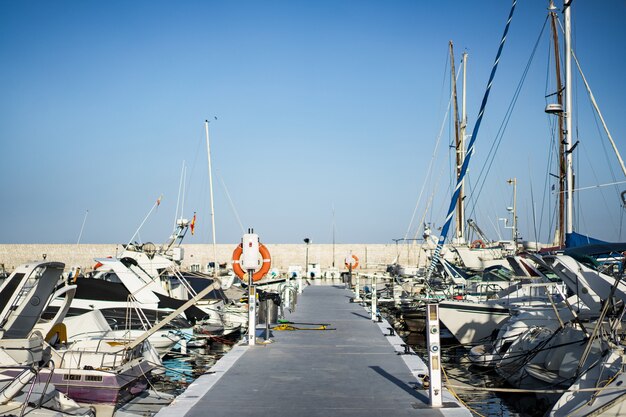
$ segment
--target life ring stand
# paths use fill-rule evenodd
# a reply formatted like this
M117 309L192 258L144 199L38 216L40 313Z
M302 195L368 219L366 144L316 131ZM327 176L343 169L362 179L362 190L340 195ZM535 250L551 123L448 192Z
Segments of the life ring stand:
M349 262L345 262L345 264L346 268L350 270L351 269L353 270L357 268L359 264L359 260L357 256L353 254L352 253L350 257L356 261L352 264L347 263Z
M262 265L260 269L254 273L252 278L254 282L261 280L269 271L271 267L271 257L269 251L266 246L259 242L259 252L262 258ZM232 257L232 263L233 271L240 279L244 280L244 278L247 274L241 267L240 259L243 252L243 248L242 244L239 244L234 251Z
M472 242L470 246L472 248L480 248L484 249L486 246L484 242L482 240L478 239Z

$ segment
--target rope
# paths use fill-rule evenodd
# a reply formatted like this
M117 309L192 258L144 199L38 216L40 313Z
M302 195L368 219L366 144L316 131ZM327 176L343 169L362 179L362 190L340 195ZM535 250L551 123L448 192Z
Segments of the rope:
M482 387L469 387L465 385L445 384L447 389L453 388L470 391L474 390L479 391L497 392L508 393L525 393L548 394L561 394L569 392L592 392L606 390L624 390L624 387L606 387L608 386L593 388L584 388L574 389L570 388L566 389L528 389L506 388Z
M485 416L474 409L470 406L457 395L455 391L451 388L456 386L449 384L449 380L446 371L445 373L445 369L442 365L441 369L444 376L446 380L446 387L448 390L459 402L473 413L481 417L485 417Z
M326 326L328 325L322 325L318 327L299 327L293 326L289 324L282 324L271 328L271 330L282 331L308 330L324 331L327 330L336 330L336 328L330 328Z
M486 158L486 162L481 169L476 182L477 192L475 188L471 198L472 202L472 208L470 212L470 216L474 215L476 210L476 206L490 172L505 132L507 128L520 94L526 78L528 74L533 61L548 20L546 16L546 19L537 38L532 51L521 78L517 86L513 97L508 107L507 111L489 151Z

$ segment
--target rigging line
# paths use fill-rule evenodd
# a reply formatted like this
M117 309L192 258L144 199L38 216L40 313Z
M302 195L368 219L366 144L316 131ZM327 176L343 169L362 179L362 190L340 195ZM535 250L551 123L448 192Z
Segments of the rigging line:
M178 219L181 195L182 184L184 180L183 173L185 169L185 161L183 160L181 171L181 174L179 184L179 188L178 192L176 206L175 222L175 226Z
M582 191L587 190L594 189L611 186L622 184L626 184L626 180L622 180L624 181L618 181L609 183L599 184L591 186L587 186L574 189L573 191L577 192L578 191Z
M595 180L598 182L598 177L591 160L590 161L588 152L584 152L584 154L590 167L590 169ZM600 194L604 203L607 214L611 212L605 193L601 189ZM617 196L619 196L619 191L617 188L617 183L615 176L613 176L613 183L611 183L616 192ZM612 226L614 228L616 227L613 216L609 216L611 220ZM586 146L580 145L584 148ZM605 158L607 156L605 152ZM582 211L581 213L578 215L582 215ZM604 150L604 144L603 147ZM608 165L608 159L607 162ZM600 188L602 187L597 187Z
M136 231L130 239L128 243L129 246L133 241L136 236L139 236L140 242L141 240L140 236L139 234L140 230L143 226L152 213L159 205L161 200L161 195L152 206L148 213L143 220Z
M79 235L77 241L77 246L79 245L81 240L84 228L87 218L89 211L90 210L86 210L83 221L81 227Z
M504 134L512 116L516 104L529 71L547 23L548 17L546 18L539 35L535 43L530 57L528 61L516 90L507 110L505 117L496 134L496 138L493 142L487 156L488 163L481 168L477 183L480 184L478 190L476 197L477 202L484 187L488 175L490 171L503 138Z
M423 184L411 218L411 220L404 237L406 239L408 236L413 224L417 210L421 201L425 188L430 177L433 164L435 159L446 122L449 114L452 101L453 97L451 92L448 102L444 118L440 127L439 133L437 137L436 144L427 170L427 174ZM458 80L460 69L456 76ZM446 68L448 62L446 58ZM444 68L444 73L448 72ZM443 82L445 85L445 75Z
M626 177L626 167L618 150L602 114L598 106L592 91L588 83L577 58L573 50L572 49L571 53L573 57L579 71L582 80L585 86L590 99L597 114L600 119L606 133L616 155L618 159L623 172Z
M431 260L431 263L428 269L427 278L430 278L435 267L439 260L439 256L446 238L456 208L456 204L459 197L461 185L465 176L474 151L474 146L484 113L494 79L513 15L517 0L513 0L509 16L500 43L483 98L478 115L477 120L474 126L471 138L468 144L468 149L462 165L460 175L451 200L450 205L444 226Z
M186 181L186 177L187 171L185 166L183 172L182 186L183 184L182 193L183 198L181 202L181 217L184 216L184 197L186 193L186 184L185 186Z
M423 193L426 187L428 180L430 177L433 164L436 157L439 146L443 133L449 114L452 101L452 93L448 102L446 111L443 119L432 155L428 165L427 174L421 189L419 195L418 199L414 208L410 223L405 234L404 239L407 239L413 224L416 214L417 210L422 199ZM460 68L457 74L457 80L460 73Z
M626 169L622 158L616 146L612 136L596 101L590 86L586 78L579 62L572 47L570 51L586 89L588 96L595 111L594 118L597 126L599 118L602 125L620 165L622 172L626 176ZM616 177L611 164L607 164L614 181ZM608 156L603 142L601 143L608 163ZM615 186L616 191L619 195L619 190ZM609 205L608 204L605 200L605 205ZM605 198L604 194L602 198ZM598 130L600 130L598 126Z
M618 239L617 239L620 243L622 240L622 229L624 226L624 212L623 208L624 208L622 205L622 210L620 211L619 222Z
M548 157L546 162L546 166L543 185L543 196L541 200L541 208L539 218L539 230L543 230L544 213L546 210L546 205L551 206L552 190L554 186L550 188L551 177L554 177L550 172L550 167L554 164L555 157L558 153L558 141L556 137L556 121L546 114L548 122L548 130L550 134L550 140L548 143ZM553 230L553 221L556 216L556 207L555 210L550 210L551 214L548 218L548 231ZM558 209L558 199L555 203Z
M431 193L428 201L427 202L420 224L423 225L429 210L432 206L436 189L438 188L439 184L441 178L444 177L443 173L444 167L441 168L439 176L436 176L437 180L434 185L432 193ZM413 239L417 239L419 231L419 228L416 228L415 233L413 237Z
M204 130L204 126L202 126L202 133L199 137L197 144L195 153L189 177L185 179L186 187L188 189L192 178L194 178L194 173L200 151L201 146L205 145ZM188 196L183 195L183 202L187 200ZM200 201L205 201L204 195ZM184 216L184 213L181 213L181 216ZM205 195L207 191L203 191Z
M548 18L546 17L539 35L536 41L519 83L515 90L514 95L507 109L505 117L496 134L496 138L492 143L492 145L487 155L486 162L481 169L477 179L478 189L476 196L473 200L476 205L481 194L494 161L498 150L505 132L522 89L524 83L529 71L543 33L545 29Z
M219 170L216 170L216 174L220 180L226 194L229 203L242 232L242 234L246 232L245 231L243 225L241 221L238 213L235 207L227 187L222 177L219 172Z
M614 181L617 181L617 176L616 176L613 168L610 162L609 156L607 151L605 143L601 141L602 148L607 165L607 169L608 168L611 175L611 179ZM600 127L598 124L598 117L595 113L594 115L594 119L599 136L600 138L601 136ZM619 194L619 189L618 191L617 187L615 191Z

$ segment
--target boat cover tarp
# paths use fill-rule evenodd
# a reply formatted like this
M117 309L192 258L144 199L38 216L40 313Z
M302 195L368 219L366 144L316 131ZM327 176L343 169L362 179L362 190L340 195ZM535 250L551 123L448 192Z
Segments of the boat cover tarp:
M608 242L593 238L591 237L574 232L566 234L566 248L573 248L583 246L599 244L607 244Z
M439 260L445 271L456 285L461 285L465 284L466 280L470 278L470 275L459 268L453 265L441 257Z
M593 244L571 248L565 249L564 254L574 257L581 256L593 256L616 253L622 253L626 251L626 242L618 243L606 243L601 243Z

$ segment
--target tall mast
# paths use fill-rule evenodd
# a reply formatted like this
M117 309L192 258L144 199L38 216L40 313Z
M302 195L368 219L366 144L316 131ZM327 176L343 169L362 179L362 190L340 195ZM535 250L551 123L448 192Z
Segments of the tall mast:
M208 169L209 176L210 198L210 204L211 220L212 228L213 246L214 272L214 276L217 277L218 275L219 264L217 259L216 240L216 234L214 212L214 201L213 188L212 173L211 156L209 135L208 120L205 120L206 141L207 145Z
M461 167L463 162L461 156L461 144L459 128L458 105L457 98L456 75L453 46L452 41L449 41L449 46L451 65L451 85L453 101L454 124L456 167L456 180L459 181L461 174ZM463 197L460 193L456 206L455 238L457 243L463 243Z
M332 206L332 245L333 243L332 250L332 267L335 268L335 212L334 203Z
M566 233L569 234L573 232L573 192L574 186L572 146L572 120L573 116L572 93L571 53L571 4L572 0L565 0L564 5L564 24L565 40L564 44L565 50L565 99L566 103L565 110L565 119L566 123L565 138L566 174Z
M558 229L555 234L555 244L560 247L563 247L565 243L565 231L566 227L565 212L565 207L566 197L565 193L566 181L566 165L565 142L564 133L565 133L563 112L558 114L559 150L559 182L558 205L559 209L558 214ZM555 8L551 1L550 9L551 25L553 39L556 77L556 94L558 103L563 110L563 89L561 77L560 56L557 27L557 14L553 11Z
M463 74L462 97L462 110L459 140L459 150L457 151L460 156L459 172L465 158L466 149L465 146L466 129L467 125L466 104L466 79L467 59L468 55L465 51L462 55ZM460 204L460 209L458 214L459 220L458 220L461 226L461 239L464 239L465 216L464 203L465 196L464 195L464 181L462 181L460 187L460 192L459 196Z

